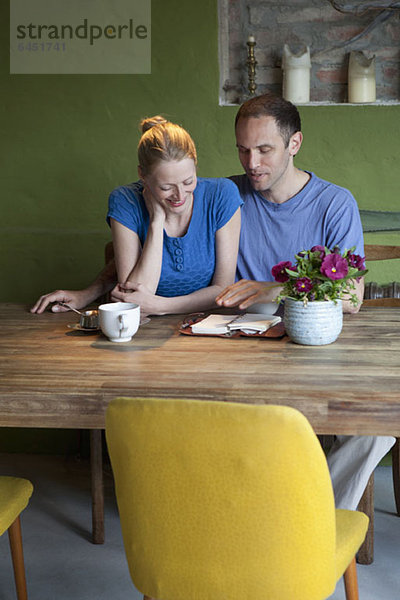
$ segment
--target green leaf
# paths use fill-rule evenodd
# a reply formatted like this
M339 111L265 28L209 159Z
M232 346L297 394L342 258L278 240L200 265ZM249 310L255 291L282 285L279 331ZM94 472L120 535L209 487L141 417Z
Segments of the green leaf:
M298 272L290 270L291 269L286 268L285 270L287 274L291 275L293 277L297 278L301 275Z

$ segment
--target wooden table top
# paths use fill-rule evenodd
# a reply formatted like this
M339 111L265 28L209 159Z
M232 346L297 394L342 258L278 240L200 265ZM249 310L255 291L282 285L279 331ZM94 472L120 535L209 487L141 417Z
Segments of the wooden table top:
M400 308L362 308L358 315L345 315L343 330L335 344L312 347L296 345L288 339L248 338L228 339L180 335L178 331L181 316L152 317L149 323L141 327L130 343L118 344L110 343L101 333L89 334L69 329L67 325L77 323L74 313L31 315L25 305L0 304L0 426L103 429L106 404L115 396L148 396L238 401L252 403L288 404L299 409L307 416L317 433L388 434L400 436Z

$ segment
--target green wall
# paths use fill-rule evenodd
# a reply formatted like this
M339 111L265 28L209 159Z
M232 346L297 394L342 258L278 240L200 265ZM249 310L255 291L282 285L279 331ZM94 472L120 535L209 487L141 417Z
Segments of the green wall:
M2 187L3 218L1 222L1 246L0 258L2 281L0 300L32 303L40 294L58 287L79 287L91 280L103 264L103 244L111 237L104 219L109 191L115 186L136 179L136 146L138 139L138 121L143 116L161 113L182 124L192 133L199 149L199 175L220 176L240 172L235 150L232 124L237 107L218 107L218 79L217 0L152 0L152 75L92 76L9 75L8 0L1 0L2 51L1 55ZM313 107L301 107L305 140L297 162L298 166L310 169L323 177L350 188L358 200L360 208L384 210L400 210L398 195L400 175L397 165L397 143L400 131L400 106L351 107L347 106ZM367 242L400 243L397 233L389 235L368 234ZM373 276L382 282L391 280L391 274L382 271Z

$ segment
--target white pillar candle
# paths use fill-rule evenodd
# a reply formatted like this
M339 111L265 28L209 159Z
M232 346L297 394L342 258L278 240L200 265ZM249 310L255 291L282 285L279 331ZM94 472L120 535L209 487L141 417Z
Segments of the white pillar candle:
M253 35L249 35L248 39L248 43L255 43L255 37Z
M375 54L372 58L368 59L362 51L352 51L350 54L348 76L348 101L351 103L361 103L376 102L376 97L375 61Z
M300 103L307 103L310 99L310 71L311 67L310 50L308 46L304 47L301 51L293 54L286 43L283 49L283 58L282 62L283 74L283 97L287 100L295 104Z

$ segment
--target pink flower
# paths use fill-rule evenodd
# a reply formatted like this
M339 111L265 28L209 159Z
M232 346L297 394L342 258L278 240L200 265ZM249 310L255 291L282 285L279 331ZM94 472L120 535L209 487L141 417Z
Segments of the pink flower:
M354 254L349 254L348 257L347 256L350 266L351 266L358 269L359 271L364 270L365 270L365 257L361 257L360 255Z
M311 252L319 252L319 257L322 261L325 257L325 247L320 245L316 245L311 248Z
M313 285L312 281L308 278L306 277L302 277L304 278L299 278L295 281L294 285L297 291L297 292L301 293L302 292L306 293L310 291L312 289Z
M320 269L321 273L330 279L335 280L342 279L347 275L348 271L348 265L346 259L342 258L340 255L335 253L336 254L331 254L325 257L321 265Z
M281 261L276 265L272 267L271 271L274 278L277 282L283 283L289 280L289 277L285 270L286 268L290 269L294 269L290 261Z

